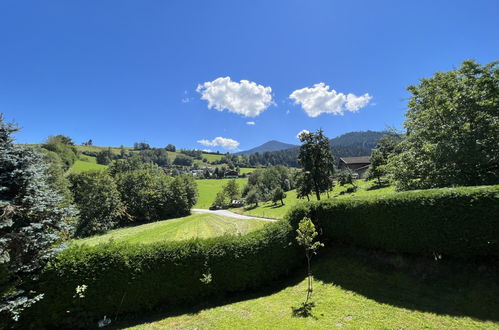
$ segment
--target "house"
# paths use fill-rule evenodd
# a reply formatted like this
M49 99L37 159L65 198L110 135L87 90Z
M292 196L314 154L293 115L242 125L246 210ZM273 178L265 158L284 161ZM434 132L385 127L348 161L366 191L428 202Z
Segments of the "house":
M338 165L339 170L349 169L353 172L354 178L364 178L367 170L370 164L370 156L363 156L361 157L344 157L340 158L339 163L339 167Z
M237 179L239 176L237 172L237 171L230 170L226 172L224 176L227 179Z

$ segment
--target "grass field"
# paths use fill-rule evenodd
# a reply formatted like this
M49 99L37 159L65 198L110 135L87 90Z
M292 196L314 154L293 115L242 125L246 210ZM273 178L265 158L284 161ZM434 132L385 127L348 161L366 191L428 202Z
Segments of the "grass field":
M286 192L287 196L284 200L285 205L281 205L280 201L276 206L273 202L259 203L258 207L249 206L237 209L233 209L234 212L249 215L268 218L282 219L291 208L298 203L306 201L306 199L298 199L296 195L296 190ZM355 193L341 194L351 185L343 186L336 185L330 194L330 198L348 198L356 196L379 195L393 193L396 189L392 186L376 189L371 189L373 183L362 180L357 180L355 183L359 188ZM327 194L322 194L320 199L327 199ZM314 201L318 199L314 195L309 198Z
M97 164L96 159L95 157L88 156L84 154L80 155L80 159L75 162L69 170L69 173L79 173L87 171L96 170L102 170L107 168L107 166L99 164Z
M202 213L180 218L160 221L132 227L113 230L103 235L95 236L75 241L76 243L94 245L112 240L118 242L124 241L131 243L149 243L168 240L181 240L193 238L206 238L220 236L227 234L244 234L250 231L261 228L269 222L255 219L251 219L247 220L225 217L214 214Z
M206 209L210 207L215 199L216 195L222 188L230 179L203 179L199 180L196 180L197 185L199 194L198 201L194 207L195 208L201 208ZM240 190L247 183L247 179L235 179L238 183Z
M256 170L256 168L240 168L240 174L247 174L252 172Z
M209 154L203 153L203 158L207 159L208 163L209 162L219 161L223 156L224 155L214 154Z
M304 275L306 269L298 270L289 279L278 281L270 288L196 304L186 308L170 308L164 312L121 325L120 328L128 326L134 329L332 329L340 328L363 329L499 329L499 283L495 272L480 272L471 265L436 266L431 260L426 262L425 271L414 269L414 260L398 266L388 257L378 258L364 252L340 247L333 247L328 250L322 250L313 262L314 286L312 316L306 317L293 316L292 310L304 301L307 285Z

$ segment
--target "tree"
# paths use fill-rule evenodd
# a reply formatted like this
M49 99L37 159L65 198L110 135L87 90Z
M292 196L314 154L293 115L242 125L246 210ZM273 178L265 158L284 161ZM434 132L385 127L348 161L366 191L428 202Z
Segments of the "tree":
M176 148L175 145L171 144L169 144L165 147L166 151L175 152L176 152Z
M69 231L67 223L69 218L75 215L74 209L64 206L63 199L46 183L49 179L47 172L48 165L44 161L44 155L32 148L15 145L11 136L18 129L12 125L5 123L0 113L0 267L0 323L6 326L8 314L16 321L22 310L43 298L43 294L36 292L34 284L42 268L58 251L58 243L63 235Z
M191 166L193 162L193 159L190 157L183 154L177 154L173 162L173 165L186 166Z
M483 66L471 59L463 62L460 68L447 72L437 72L432 78L421 79L419 84L407 87L412 96L409 101L404 125L408 133L400 146L401 154L391 157L390 168L399 189L421 189L438 187L495 184L499 183L499 60Z
M314 240L318 234L314 225L310 218L304 217L300 222L297 231L297 235L296 239L299 245L303 247L305 251L305 255L307 260L307 274L308 284L307 297L304 306L307 305L313 291L312 283L311 260L312 256L316 254L316 250L320 247L324 247L324 244L318 241L314 242Z
M376 148L372 150L370 159L371 163L368 170L367 175L367 179L370 180L377 179L379 185L381 185L381 178L389 173L387 164L390 157L400 153L399 145L402 140L402 136L394 130L389 131L379 139L377 143Z
M71 138L61 135L47 137L46 142L41 147L45 149L51 151L55 153L59 156L62 161L64 165L64 170L68 170L78 159L78 153L71 139Z
M306 197L308 201L310 201L310 197L308 196L312 194L312 182L310 178L309 177L310 173L306 172L298 172L296 176L297 197L301 199L302 198Z
M247 193L246 198L246 202L249 204L255 204L255 207L258 207L258 203L260 199L260 198L259 194L257 190L253 188Z
M281 201L281 204L284 205L283 199L286 198L286 194L285 193L281 187L278 187L274 189L272 196L272 200L274 204L277 204L278 201Z
M134 149L137 150L146 150L150 149L150 145L148 143L144 142L135 142L134 145Z
M347 184L351 184L354 185L353 174L352 170L351 170L348 168L346 168L338 173L338 182L339 182L341 186L343 186Z
M320 198L320 193L331 190L333 186L333 182L332 177L334 173L334 162L329 145L329 140L323 133L322 129L320 129L316 132L304 132L298 137L302 143L299 155L298 160L302 167L302 173L306 173L306 177L311 180L312 189L315 193L318 201Z
M229 180L226 184L223 189L223 192L227 197L230 201L238 199L240 196L239 188L237 183L235 179L231 180Z
M223 191L223 190L218 192L213 203L213 206L222 207L222 208L228 205L228 200L226 195Z
M121 201L120 196L115 182L111 176L105 171L90 171L77 174L72 174L68 177L71 183L71 190L73 194L75 202L79 211L79 218L76 226L75 235L81 237L90 236L98 233L102 233L117 226L120 221L126 214L124 206Z
M107 149L103 150L101 150L97 155L96 160L98 164L104 165L108 165L112 162L113 156L113 155L110 148Z

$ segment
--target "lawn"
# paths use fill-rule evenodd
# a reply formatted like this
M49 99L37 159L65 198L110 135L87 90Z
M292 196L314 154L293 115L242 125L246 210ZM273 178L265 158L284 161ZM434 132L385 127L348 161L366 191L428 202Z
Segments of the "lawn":
M134 326L133 329L318 329L334 329L342 327L353 329L495 329L499 329L499 284L497 280L497 271L479 271L471 265L442 263L438 266L431 260L420 262L393 256L378 256L362 251L338 246L328 250L322 250L313 262L314 286L312 316L306 317L293 316L292 310L304 300L307 284L303 274L306 269L298 270L289 279L276 282L269 288L197 303L186 308L170 308L152 315L124 323L118 327ZM415 263L420 269L414 268Z
M253 230L261 228L269 222L255 219L246 220L226 217L207 213L202 213L180 218L155 222L137 226L113 230L103 235L94 236L87 238L75 241L76 243L94 245L112 240L117 241L125 241L131 243L149 243L168 240L181 240L193 238L206 238L220 236L227 234L244 234Z
M203 179L199 180L196 180L197 185L199 194L198 201L194 207L195 208L201 208L206 209L210 207L215 199L216 195L222 188L230 179ZM242 178L240 179L235 179L238 184L241 190L247 182L247 178Z
M284 206L280 202L276 205L272 202L259 203L258 207L249 206L242 208L231 210L237 213L268 218L282 219L285 215L294 205L307 200L308 199L298 199L296 195L296 190L293 190L286 192L287 197L284 200ZM390 186L377 189L372 189L373 185L373 182L367 182L363 180L358 180L354 183L359 187L357 191L353 193L344 193L351 185L342 186L336 185L330 194L330 198L348 198L357 196L378 195L394 193L396 189L392 186ZM320 199L328 199L327 194L322 194ZM313 201L317 200L315 195L309 197Z

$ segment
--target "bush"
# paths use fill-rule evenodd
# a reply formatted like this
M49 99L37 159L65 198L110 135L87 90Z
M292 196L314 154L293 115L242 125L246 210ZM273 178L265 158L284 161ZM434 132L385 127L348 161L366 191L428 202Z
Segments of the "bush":
M381 249L394 252L428 255L438 254L456 257L499 256L499 186L485 186L481 187L448 188L406 192L369 198L361 197L301 204L292 210L288 215L290 222L295 225L305 216L311 217L327 240L336 240L368 248Z
M292 244L294 232L288 222L282 221L266 226L262 229L243 236L225 236L213 239L176 242L167 242L145 245L135 245L107 243L92 247L86 246L72 246L60 254L55 261L49 264L42 276L42 291L46 293L44 300L34 306L33 310L22 320L24 324L34 327L82 327L95 326L98 319L102 319L105 315L114 318L117 313L136 312L149 309L160 304L192 303L208 295L229 293L256 287L283 275L300 262L299 251L296 244ZM78 285L87 285L83 298L74 297Z

